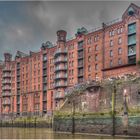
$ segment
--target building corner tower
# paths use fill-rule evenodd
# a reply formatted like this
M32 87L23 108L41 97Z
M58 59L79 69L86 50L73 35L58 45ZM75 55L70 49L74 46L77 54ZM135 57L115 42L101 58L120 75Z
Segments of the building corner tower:
M63 103L64 95L65 90L67 86L67 57L66 40L66 35L67 35L66 31L62 30L58 30L60 31L57 31L57 47L56 51L54 55L55 72L55 97L54 95L55 101L55 109L59 109L60 108L62 103Z

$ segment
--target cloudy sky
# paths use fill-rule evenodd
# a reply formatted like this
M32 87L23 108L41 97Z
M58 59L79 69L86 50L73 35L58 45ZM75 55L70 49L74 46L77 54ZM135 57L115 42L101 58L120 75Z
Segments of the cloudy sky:
M97 2L93 1L94 2L59 2L55 1L51 2L45 1L35 1L25 2L27 1L8 2L0 2L0 59L3 59L3 52L9 52L15 55L15 52L18 50L28 53L30 50L34 51L38 51L42 43L49 40L55 44L56 42L56 31L62 29L66 30L68 33L68 38L72 37L76 33L76 29L83 26L89 30L101 26L102 22L108 22L112 20L117 18L121 18L121 16L128 6L129 6L130 2L106 2L101 1ZM140 6L140 2L133 2Z

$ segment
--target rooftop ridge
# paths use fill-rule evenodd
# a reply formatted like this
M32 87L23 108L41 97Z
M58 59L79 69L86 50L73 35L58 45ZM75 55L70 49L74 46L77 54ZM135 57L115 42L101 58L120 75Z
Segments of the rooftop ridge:
M122 18L117 18L115 19L114 19L110 21L104 23L105 25L110 26L117 23L122 21ZM103 29L103 27L101 26L99 26L88 30L88 33L87 31L86 35L90 33L93 33L99 30ZM67 41L69 41L75 39L75 36L74 36L67 38L66 42Z
M122 18L117 18L115 19L105 23L108 27L109 26L119 22L122 21Z

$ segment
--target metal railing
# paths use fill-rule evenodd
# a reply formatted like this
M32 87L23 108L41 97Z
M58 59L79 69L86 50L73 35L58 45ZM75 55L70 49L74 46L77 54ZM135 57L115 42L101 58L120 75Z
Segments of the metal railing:
M59 62L67 62L67 58L59 58L55 59L55 64Z
M55 55L55 56L62 53L63 54L67 54L67 49L62 49L60 48L56 50Z
M62 66L58 67L55 67L55 71L63 70L67 70L67 66Z
M56 74L55 79L66 78L67 78L67 74L58 74L60 75L57 75Z

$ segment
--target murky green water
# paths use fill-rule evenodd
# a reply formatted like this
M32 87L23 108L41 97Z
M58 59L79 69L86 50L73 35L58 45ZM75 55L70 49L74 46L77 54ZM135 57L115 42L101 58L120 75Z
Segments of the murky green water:
M73 135L69 133L57 133L52 131L52 129L42 128L0 128L0 139L103 139L103 138L107 139L111 138L112 140L112 137L106 136L107 137L103 136L98 136L82 134L77 134ZM116 136L115 138L117 138Z

